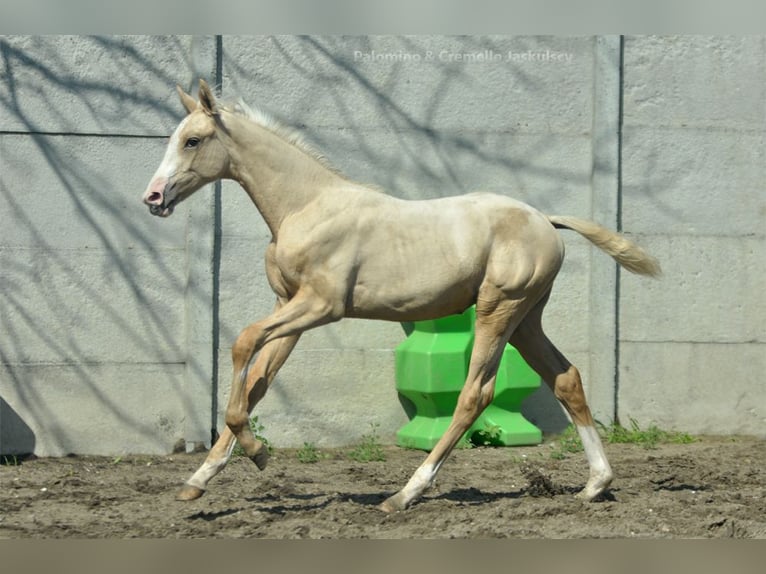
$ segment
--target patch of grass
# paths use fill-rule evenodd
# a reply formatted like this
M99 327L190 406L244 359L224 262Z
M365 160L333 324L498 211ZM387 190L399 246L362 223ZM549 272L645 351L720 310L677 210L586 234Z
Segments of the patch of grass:
M648 449L656 448L658 444L668 443L685 444L692 443L696 440L692 435L683 432L662 430L653 424L642 430L636 420L631 417L629 429L618 423L613 423L607 426L597 422L600 436L605 443L614 444L636 444ZM567 457L567 455L583 451L583 447L575 426L570 424L558 438L558 442L551 454L551 458L559 460Z
M687 444L695 441L694 437L687 433L663 430L652 424L646 429L641 429L635 419L630 418L630 428L623 427L622 425L615 423L607 427L599 423L602 436L607 443L632 444L637 444L642 446L647 449L656 448L657 444L666 443Z
M258 421L258 415L249 418L249 426L255 438L263 443L270 453L272 450L272 446L269 440L265 437L263 433L265 429L264 425ZM245 456L244 449L237 442L232 452L232 456Z
M348 453L349 458L358 462L386 461L385 453L379 440L377 429L379 425L371 423L371 432L362 436L358 445Z
M313 443L304 442L304 445L295 453L299 462L308 464L315 463L324 458L328 458L329 455L321 453Z

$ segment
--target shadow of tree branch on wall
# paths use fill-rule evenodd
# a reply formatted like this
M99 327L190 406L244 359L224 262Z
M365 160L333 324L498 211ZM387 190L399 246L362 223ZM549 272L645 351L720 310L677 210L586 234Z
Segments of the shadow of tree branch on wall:
M36 428L43 429L52 451L63 452L76 448L79 439L73 435L95 426L94 422L66 420L78 413L68 413L50 399L77 386L124 429L130 429L127 444L144 444L157 451L168 450L168 437L158 436L158 425L169 425L169 418L184 419L178 410L194 411L189 403L166 412L154 396L141 397L129 404L120 402L137 379L152 372L148 364L186 365L200 376L210 376L185 350L184 297L206 299L208 291L185 281L185 218L161 229L140 203L140 194L162 152L164 141L181 116L171 86L192 76L188 40L170 37L153 39L60 37L9 37L0 39L3 84L0 90L0 138L4 167L0 175L0 191L4 228L0 233L2 331L0 354L8 397L33 416ZM189 399L181 390L182 375L158 383L158 392L172 392L188 403ZM143 402L152 414L136 407Z
M372 38L301 37L298 42L278 37L270 39L285 67L301 75L304 85L312 87L283 120L308 132L332 158L334 148L349 149L338 136L353 137L353 152L363 154L365 168L381 178L374 181L393 194L409 197L435 197L485 189L517 197L545 211L555 210L562 195L587 185L591 176L586 156L582 170L574 170L569 163L558 162L554 152L579 148L590 136L591 109L577 109L579 118L549 117L539 108L560 97L550 95L545 70L512 62L481 62L426 60L367 63L353 54L378 52L421 56L429 50L453 55L486 52L504 56L512 45L520 52L544 48L546 40L506 39L504 43L497 39L463 37L443 39L444 47L432 39L398 38L378 47ZM321 126L300 119L316 107L317 89L336 110L340 123ZM571 49L579 52L579 60L589 68L591 54L581 52L591 44L573 41ZM376 132L396 137L396 148L382 147ZM591 106L590 99L581 95L572 105ZM490 119L473 110L495 110ZM279 78L264 78L264 84L275 85ZM225 54L227 64L237 56ZM517 109L513 104L514 99L521 100Z

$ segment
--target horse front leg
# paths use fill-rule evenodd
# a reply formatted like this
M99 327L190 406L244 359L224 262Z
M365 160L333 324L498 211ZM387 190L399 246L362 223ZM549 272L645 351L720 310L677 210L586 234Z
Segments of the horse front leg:
M300 335L294 335L273 341L264 346L247 376L246 391L248 395L248 414L257 403L265 394L277 373L286 360L298 341ZM193 500L203 495L210 480L224 468L230 459L236 440L228 425L223 431L209 452L204 462L186 482L179 491L177 496L178 500ZM268 457L268 450L262 448L259 468L264 468Z
M482 412L493 401L496 375L505 345L513 316L510 311L499 311L493 316L482 316L481 308L477 306L476 334L466 382L460 393L450 425L433 449L403 488L380 505L380 509L386 512L403 510L422 495L432 484L440 468L458 442Z
M459 396L455 411L450 425L431 452L403 488L380 505L380 509L386 512L403 510L420 497L433 483L440 468L460 439L493 399L497 366L493 360L491 364L482 365L483 368L473 368L474 374L469 376Z
M241 332L232 348L232 355L234 376L225 418L227 426L242 447L246 455L261 469L265 466L268 452L264 444L255 438L249 426L249 404L250 398L246 388L246 381L248 377L248 367L253 357L269 343L287 337L298 337L305 330L340 319L342 315L342 306L334 305L318 295L311 287L305 286L300 289L293 298L283 304L271 315L262 321L252 324ZM258 395L258 385L252 390L257 401L262 395Z

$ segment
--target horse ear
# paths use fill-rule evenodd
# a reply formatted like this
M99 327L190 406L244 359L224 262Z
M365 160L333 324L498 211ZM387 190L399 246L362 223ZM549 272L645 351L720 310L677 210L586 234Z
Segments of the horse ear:
M180 98L182 104L188 113L192 113L197 107L197 101L183 90L181 86L177 84L176 88Z
M215 115L218 111L218 107L211 89L205 80L200 79L199 84L199 101L204 111L210 115Z

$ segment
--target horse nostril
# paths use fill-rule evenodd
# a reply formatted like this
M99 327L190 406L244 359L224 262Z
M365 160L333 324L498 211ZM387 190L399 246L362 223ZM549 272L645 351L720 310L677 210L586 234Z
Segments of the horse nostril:
M163 197L161 193L156 191L149 194L146 200L146 202L150 204L154 204L158 205L162 203L162 201Z

